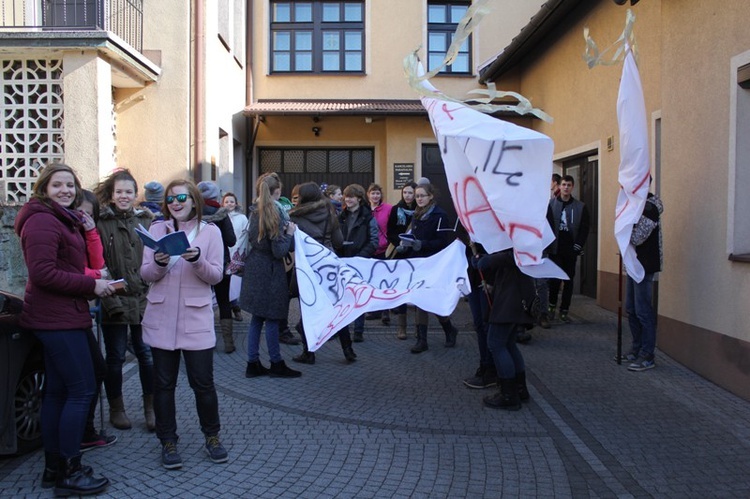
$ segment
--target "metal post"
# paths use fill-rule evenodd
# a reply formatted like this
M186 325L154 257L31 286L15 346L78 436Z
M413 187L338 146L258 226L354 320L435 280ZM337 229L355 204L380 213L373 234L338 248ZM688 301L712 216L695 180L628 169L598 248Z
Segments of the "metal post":
M619 258L618 277L618 310L617 333L617 362L620 366L622 362L622 291L622 266L623 264L622 259L622 255L618 254Z

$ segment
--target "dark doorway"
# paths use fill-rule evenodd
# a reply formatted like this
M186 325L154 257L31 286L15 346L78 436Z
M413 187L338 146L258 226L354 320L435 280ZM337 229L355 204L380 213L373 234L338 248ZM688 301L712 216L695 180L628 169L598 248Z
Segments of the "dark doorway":
M310 181L320 184L334 184L340 186L342 190L349 184L357 183L366 189L374 179L374 149L370 148L288 148L258 148L259 173L277 172L283 185L281 194L291 198L291 191L294 185Z
M437 188L438 194L438 205L446 211L450 218L452 224L456 222L457 216L448 185L447 178L438 144L424 144L422 147L422 176L428 178L433 185Z
M573 291L596 299L597 289L598 226L598 157L594 151L586 155L563 161L563 174L573 176L575 180L573 196L581 201L586 205L590 218L590 228L584 249L584 253L577 264Z

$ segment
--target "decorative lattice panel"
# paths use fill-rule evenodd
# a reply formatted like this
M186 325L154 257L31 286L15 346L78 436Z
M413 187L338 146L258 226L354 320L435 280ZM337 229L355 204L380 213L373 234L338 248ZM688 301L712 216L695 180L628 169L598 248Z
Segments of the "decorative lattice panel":
M23 201L29 198L39 170L49 161L61 161L64 155L63 130L62 60L0 60L0 199L7 201Z

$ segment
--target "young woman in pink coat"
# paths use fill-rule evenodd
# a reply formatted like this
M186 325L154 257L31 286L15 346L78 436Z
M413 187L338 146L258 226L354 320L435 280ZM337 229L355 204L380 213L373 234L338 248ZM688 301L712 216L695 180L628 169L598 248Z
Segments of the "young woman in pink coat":
M223 245L220 230L215 226L201 221L202 197L194 183L189 180L174 180L167 186L164 207L165 221L153 223L149 231L157 239L171 232L184 231L191 245L181 256L172 256L144 247L143 261L141 273L144 280L151 283L142 324L144 342L151 346L154 366L154 407L156 418L156 433L162 444L162 465L169 470L182 467L182 460L176 446L178 440L175 410L175 388L179 371L180 357L184 358L189 383L194 392L201 429L206 438L205 449L211 461L221 463L228 461L227 453L218 438L220 427L217 396L213 379L213 358L215 343L214 320L211 286L221 281L223 274Z

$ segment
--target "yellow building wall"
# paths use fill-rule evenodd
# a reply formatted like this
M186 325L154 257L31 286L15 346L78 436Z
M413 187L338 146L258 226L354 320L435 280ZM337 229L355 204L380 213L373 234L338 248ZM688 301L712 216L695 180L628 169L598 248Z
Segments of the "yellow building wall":
M187 176L190 165L190 13L189 4L180 0L161 0L157 2L144 2L144 35L143 44L144 50L157 50L161 52L161 65L162 73L158 81L142 89L123 89L115 92L117 119L117 145L118 165L129 168L133 172L141 187L149 181L156 180L165 183L174 178Z
M590 70L583 59L584 48L583 27L588 26L592 37L600 48L604 49L616 40L624 29L626 9L611 2L601 2L559 38L553 46L535 57L528 66L523 66L498 82L498 87L509 87L515 81L520 81L520 92L554 118L553 124L537 120L532 123L533 128L554 139L556 162L590 151L599 155L599 198L598 205L599 223L597 296L600 304L616 307L619 258L613 231L615 207L619 184L617 178L620 156L616 104L622 65L597 67ZM635 34L640 53L639 64L648 116L660 110L661 49L660 42L661 24L660 1L641 2L633 9L636 16ZM606 151L607 139L614 136L614 150ZM652 122L648 126L652 133Z
M253 47L253 66L254 99L414 99L418 96L408 87L403 71L403 58L422 45L421 56L425 56L427 25L426 1L385 0L365 0L366 60L366 75L341 75L329 76L296 74L290 75L270 75L270 46L268 2L254 2L255 33ZM522 2L511 0L494 0L488 3L491 10L478 29L474 38L473 68L496 55L499 46L504 47L544 2L539 0L530 0ZM452 95L464 96L467 91L478 86L476 75L464 77L438 77L435 81L436 86Z
M743 313L750 297L750 265L729 262L727 249L729 133L730 87L736 84L736 74L730 72L730 58L750 49L750 33L747 29L748 4L744 1L703 2L696 0L662 1L664 14L663 45L663 157L662 193L666 199L664 232L667 254L662 282L665 290L660 312L671 318L732 337L750 341L750 324Z
M649 0L632 7L636 16L635 33L639 51L639 66L653 146L655 118L661 119L661 164L657 188L664 203L663 226L664 270L659 274L657 346L664 352L722 386L750 400L750 324L743 313L750 296L750 265L728 261L728 191L735 188L730 172L730 149L732 92L737 85L737 75L731 64L732 57L750 52L750 33L746 28L747 1L708 2L700 0ZM580 57L584 49L582 31L585 24L601 49L607 47L622 32L626 8L602 0L582 20L559 36L544 53L537 54L505 79L520 82L520 91L556 119L552 124L535 121L532 127L554 138L557 161L599 143L599 303L616 309L617 298L618 250L613 237L614 209L618 191L619 133L616 117L616 101L622 66L587 68ZM615 137L614 148L610 153L605 145L609 136ZM747 188L737 186L740 197Z

